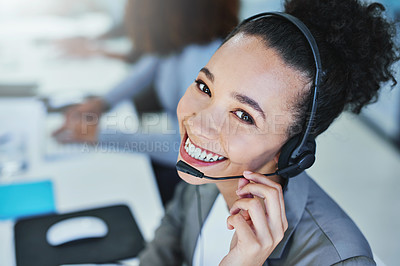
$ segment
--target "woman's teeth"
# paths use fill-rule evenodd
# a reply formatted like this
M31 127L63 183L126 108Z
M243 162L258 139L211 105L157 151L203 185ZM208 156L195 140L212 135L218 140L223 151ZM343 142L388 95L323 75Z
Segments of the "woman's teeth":
M192 144L189 138L187 138L185 145L185 149L186 151L191 157L196 159L199 160L207 162L213 162L221 160L225 158L226 157L216 155L216 154L211 153L207 153L206 151L199 148Z

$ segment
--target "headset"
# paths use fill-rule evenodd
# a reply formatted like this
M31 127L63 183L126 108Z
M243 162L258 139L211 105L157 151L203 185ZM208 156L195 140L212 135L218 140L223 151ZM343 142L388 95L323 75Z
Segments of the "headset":
M316 144L315 139L311 131L313 126L316 114L318 102L317 101L322 72L322 66L318 46L313 36L305 24L294 16L281 12L264 12L250 17L241 22L232 32L231 34L233 34L241 28L246 23L267 17L275 17L284 19L290 22L298 28L307 40L309 44L314 58L316 71L315 73L314 88L312 98L312 104L309 117L306 123L306 127L304 131L288 140L281 149L281 152L278 163L278 170L273 173L263 174L266 176L278 175L286 179L296 176L305 170L311 167L315 161ZM206 176L200 171L182 161L179 161L176 166L178 171L181 171L195 176L201 178L205 178L215 180L224 180L244 177L242 176L214 177Z

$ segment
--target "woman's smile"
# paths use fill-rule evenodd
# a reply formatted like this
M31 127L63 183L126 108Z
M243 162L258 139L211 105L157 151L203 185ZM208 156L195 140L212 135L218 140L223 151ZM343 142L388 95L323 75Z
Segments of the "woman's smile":
M204 148L198 144L191 140L187 133L182 140L180 150L180 154L183 160L192 165L203 166L209 166L217 164L222 162L226 160L227 158L217 153Z

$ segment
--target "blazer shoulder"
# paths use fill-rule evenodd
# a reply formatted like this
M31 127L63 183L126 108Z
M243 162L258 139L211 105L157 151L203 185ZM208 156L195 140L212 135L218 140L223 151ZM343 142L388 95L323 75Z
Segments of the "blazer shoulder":
M314 223L316 229L325 236L325 244L332 246L337 253L339 259L344 260L360 256L369 258L373 258L372 252L367 240L354 222L328 194L324 191L310 178L309 187L309 195L305 212L309 217L310 222Z

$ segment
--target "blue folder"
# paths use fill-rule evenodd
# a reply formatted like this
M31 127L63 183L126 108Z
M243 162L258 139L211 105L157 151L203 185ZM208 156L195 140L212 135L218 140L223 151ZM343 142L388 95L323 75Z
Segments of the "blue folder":
M53 190L53 186L51 181L46 180L35 182L0 185L0 219L15 219L24 217L54 213L56 210Z

